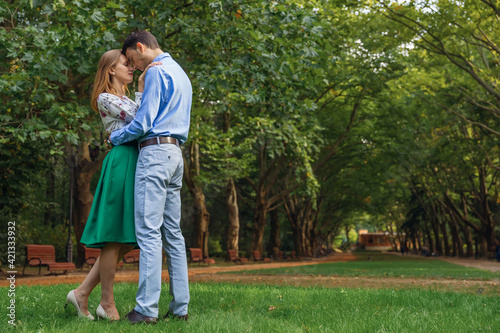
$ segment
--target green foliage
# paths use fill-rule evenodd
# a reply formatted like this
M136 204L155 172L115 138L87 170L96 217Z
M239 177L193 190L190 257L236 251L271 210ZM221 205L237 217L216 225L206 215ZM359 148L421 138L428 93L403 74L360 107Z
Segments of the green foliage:
M120 46L109 34L117 29L112 20L104 22L103 16L111 16L111 9L96 2L72 2L56 1L49 3L36 1L3 2L2 9L3 24L0 30L0 39L4 47L0 51L0 96L2 100L0 133L2 164L0 168L2 176L2 194L1 211L11 210L16 218L21 218L23 209L35 210L32 206L42 205L44 199L30 197L30 187L43 184L43 177L52 170L57 157L65 154L65 147L89 140L89 136L97 137L101 127L95 113L90 109L89 96L93 73L100 55L111 46Z
M445 193L457 204L464 195L468 203L471 227L479 230L487 217L498 218L498 131L498 44L496 4L448 1L431 2L353 1L244 1L240 0L179 2L149 0L95 1L56 1L23 0L5 1L0 4L0 133L0 212L5 220L17 220L22 224L36 218L41 226L44 212L58 215L57 223L64 225L66 175L58 170L53 186L46 177L63 164L70 148L82 142L100 142L101 120L90 108L90 91L98 60L105 50L121 47L121 41L132 30L147 29L157 36L160 46L178 61L191 78L194 93L190 141L199 144L201 169L195 181L211 191L208 206L218 208L211 216L225 216L224 206L216 202L224 193L226 178L236 179L243 208L250 209L256 194L248 185L265 181L263 172L270 161L283 158L272 193L290 190L298 208L313 207L310 216L317 216L311 237L335 235L341 226L368 222L381 228L402 227L408 212L415 208L412 195L424 192L423 209L442 200ZM486 202L492 213L477 211L482 169L487 187ZM211 233L218 242L224 233L224 225L220 222ZM242 213L242 227L253 220L252 213ZM416 230L422 233L428 221L421 219ZM445 224L450 219L442 213L439 217ZM19 239L28 239L23 228Z

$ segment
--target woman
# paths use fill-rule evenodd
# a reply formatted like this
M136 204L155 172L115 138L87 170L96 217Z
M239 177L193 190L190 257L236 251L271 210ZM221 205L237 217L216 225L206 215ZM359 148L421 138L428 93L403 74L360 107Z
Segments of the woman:
M135 236L134 217L134 180L138 151L136 141L113 148L104 159L100 179L96 190L92 207L81 241L86 247L102 248L101 254L81 285L68 293L66 305L70 303L74 305L79 316L94 320L93 316L88 311L88 298L93 289L101 282L102 296L96 311L96 317L113 320L119 320L119 314L115 305L113 292L114 278L118 261L137 245ZM139 79L139 87L135 102L127 97L127 85L133 81L133 67L120 50L111 50L104 53L100 59L95 79L91 102L92 108L100 113L105 129L109 133L124 126L135 117L142 95L145 73L152 64L143 72Z

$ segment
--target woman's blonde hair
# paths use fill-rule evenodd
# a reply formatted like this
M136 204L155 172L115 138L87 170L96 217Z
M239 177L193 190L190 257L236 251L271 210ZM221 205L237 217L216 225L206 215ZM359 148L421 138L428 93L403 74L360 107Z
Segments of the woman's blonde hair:
M111 86L111 78L110 69L117 64L121 54L121 50L117 49L113 49L106 52L101 56L98 66L97 72L95 77L91 99L91 105L92 109L98 112L98 108L97 101L99 95L104 92L113 94L117 93L115 89ZM125 92L128 93L127 84L125 84L124 87Z

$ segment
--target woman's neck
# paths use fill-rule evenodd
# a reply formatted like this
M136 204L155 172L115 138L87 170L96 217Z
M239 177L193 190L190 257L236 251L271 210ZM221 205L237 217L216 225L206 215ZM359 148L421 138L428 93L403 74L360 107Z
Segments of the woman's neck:
M123 88L123 85L117 84L112 84L111 87L113 91L113 95L114 94L120 97L121 97L125 95L125 92Z

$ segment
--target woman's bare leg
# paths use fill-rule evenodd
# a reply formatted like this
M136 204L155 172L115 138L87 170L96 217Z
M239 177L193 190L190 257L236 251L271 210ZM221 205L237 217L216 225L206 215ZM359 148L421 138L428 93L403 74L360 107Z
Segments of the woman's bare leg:
M101 299L101 305L106 311L106 313L113 312L113 309L118 313L115 306L113 293L114 277L116 270L116 265L125 254L131 251L134 247L129 245L125 245L116 243L109 243L114 245L109 248L113 250L106 253L104 265L104 276L106 276L106 287L102 285L102 296L104 303ZM88 315L88 298L93 290L101 281L101 256L96 261L84 280L81 285L74 290L75 297L83 314ZM115 265L109 264L109 261L113 261L115 251L118 246L118 253L114 261ZM113 267L113 272L108 268ZM108 310L111 306L112 310Z
M74 294L80 308L83 314L88 315L88 299L91 293L95 287L99 284L100 280L100 256L96 261L91 270L90 270L82 284L74 290Z
M100 258L100 275L102 294L100 305L105 311L108 318L112 320L119 320L119 314L115 306L113 290L115 273L120 251L122 244L116 243L107 243L103 249Z
M108 243L103 250L101 255L100 276L102 291L102 296L100 304L105 311L108 317L113 320L119 320L119 315L114 300L113 285L114 287L114 280L117 264L124 255L132 250L133 246L116 243Z

